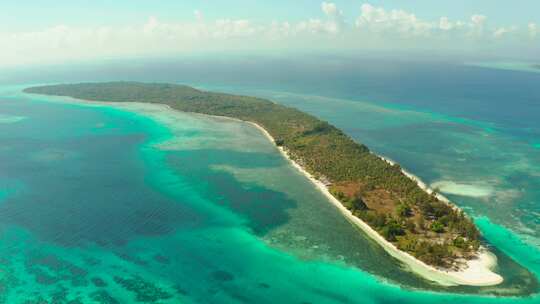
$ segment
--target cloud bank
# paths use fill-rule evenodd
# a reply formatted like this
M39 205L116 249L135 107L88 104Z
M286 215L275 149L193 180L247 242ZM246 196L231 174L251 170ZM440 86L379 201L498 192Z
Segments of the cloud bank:
M139 24L120 26L75 27L67 25L59 25L35 31L21 32L0 32L0 65L14 65L73 60L84 60L136 56L153 56L183 54L201 51L251 51L272 50L277 51L300 50L417 50L439 52L454 52L516 55L525 52L533 53L539 51L540 37L537 24L532 22L521 25L511 25L499 26L480 13L472 15L469 20L452 20L445 16L432 20L423 20L411 12L374 6L368 3L362 4L357 12L347 12L355 17L349 21L335 3L322 2L320 16L306 20L294 22L278 20L264 23L245 19L228 19L206 20L203 12L195 11L192 20L171 21L165 22L154 16L150 16Z

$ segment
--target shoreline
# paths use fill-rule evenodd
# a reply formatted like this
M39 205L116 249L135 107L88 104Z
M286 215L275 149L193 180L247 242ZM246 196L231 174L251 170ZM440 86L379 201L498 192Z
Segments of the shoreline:
M385 249L386 252L406 265L410 271L428 280L444 286L469 285L470 286L492 286L502 283L504 279L499 275L490 270L496 266L497 262L496 256L483 247L479 251L479 255L474 259L466 261L466 267L459 271L445 271L426 264L408 253L401 250L385 239L369 225L351 213L351 211L345 208L342 203L333 196L326 185L314 177L296 162L290 158L286 150L276 145L273 137L261 126L253 122L222 116L216 116L214 117L225 118L247 123L258 129L268 140L272 142L282 155L285 158L301 173L312 182L317 189L345 216L345 218L363 231L372 239ZM417 177L410 173L402 169L403 173L417 183L425 192L433 191ZM456 208L448 199L437 193L438 198ZM392 164L396 163L381 156L378 157Z
M329 191L326 185L314 177L296 162L290 158L286 150L276 145L273 137L263 127L256 123L231 117L180 111L166 104L153 103L129 102L131 104L140 104L158 106L170 111L174 111L193 114L203 116L229 120L248 124L259 130L278 150L282 156L310 181L343 215L350 222L359 228L382 247L389 254L400 261L412 272L428 280L443 286L455 286L459 285L480 286L489 286L496 285L503 282L503 278L490 270L497 264L496 257L486 249L482 247L477 258L466 262L467 267L459 271L445 271L426 264L408 253L400 250L396 246L385 239L369 225L354 215L347 209ZM91 105L97 105L120 106L124 103L117 102L95 101L82 100L75 98L67 97L69 99ZM418 178L402 169L403 173L417 183L425 191L432 191ZM391 164L395 164L395 162L378 155L377 156ZM448 203L455 208L446 198L438 194Z
M429 194L433 194L434 190L431 188L417 176L409 172L402 168L401 167L401 172L410 179L414 181L422 190ZM436 193L435 196L436 198L452 207L452 208L456 208L458 207L453 204L452 204L450 200L440 193ZM386 162L391 165L395 165L398 163L391 159L380 155L374 154L373 152L371 153L375 155Z

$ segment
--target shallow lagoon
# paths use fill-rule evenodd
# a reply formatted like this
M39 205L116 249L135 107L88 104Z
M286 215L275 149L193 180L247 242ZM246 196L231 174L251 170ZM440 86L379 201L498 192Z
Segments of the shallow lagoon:
M134 302L176 303L181 302L213 303L266 302L306 303L391 302L432 303L434 298L440 301L508 302L512 299L442 294L412 290L437 288L400 269L396 262L344 220L306 180L282 159L271 144L253 128L244 124L196 115L170 112L159 108L135 104L123 109L107 106L84 106L54 102L42 98L8 94L2 100L2 114L28 118L0 126L1 149L0 188L4 193L0 206L0 221L3 239L0 249L2 265L2 300L8 304L40 299L97 303ZM500 266L513 275L503 288L458 288L445 291L484 293L532 292L538 286L527 281L531 276L504 257ZM496 226L485 220L481 226L485 232ZM522 300L533 304L535 299Z

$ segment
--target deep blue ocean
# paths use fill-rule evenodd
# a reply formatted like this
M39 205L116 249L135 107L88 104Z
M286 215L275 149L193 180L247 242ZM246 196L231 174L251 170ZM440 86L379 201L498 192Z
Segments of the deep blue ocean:
M538 303L540 266L540 85L540 73L466 65L457 61L433 62L314 55L288 58L274 57L196 58L122 61L6 71L0 77L0 252L0 300L7 303L393 303L448 303L458 301L465 303ZM204 89L259 96L304 110L330 122L378 153L395 160L455 202L474 218L499 261L498 271L506 280L498 287L438 287L410 273L349 223L297 172L287 164L258 131L245 124L142 105L91 105L55 98L25 95L20 90L32 84L112 80L130 80L183 83Z

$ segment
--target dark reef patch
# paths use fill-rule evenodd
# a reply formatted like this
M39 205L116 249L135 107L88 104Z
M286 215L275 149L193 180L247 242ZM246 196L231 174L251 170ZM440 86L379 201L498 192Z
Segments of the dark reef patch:
M189 295L189 292L184 288L180 285L175 285L174 288L179 295L185 296Z
M27 272L33 275L37 283L43 285L52 285L57 283L61 280L60 279L54 276L49 275L46 271L40 268L34 267L27 268Z
M107 285L107 283L102 279L98 277L95 277L91 279L92 283L97 287L106 287Z
M155 255L153 256L155 257L153 257L156 262L163 264L168 264L170 263L170 259L167 257L163 255L159 254Z
M235 279L234 275L226 271L220 270L219 270L211 273L212 280L213 279L217 281L224 282L232 281Z
M115 276L114 281L125 289L134 293L138 302L151 303L161 300L170 299L172 295L158 287L154 284L145 280L139 276L134 276L130 278L125 279L117 276Z
M210 168L224 164L244 169L249 163L249 168L270 167L279 166L283 160L275 155L264 153L250 153L226 150L199 149L196 154L184 151L176 152L168 157L172 167L180 171L180 174L189 176L201 182L195 184L205 185L201 192L210 200L216 201L216 197L223 198L215 203L224 205L248 219L248 226L258 235L263 235L272 229L288 222L290 218L288 209L297 208L297 203L285 194L252 183L248 188L231 174L226 172L213 170Z
M48 255L30 254L28 258L25 261L25 267L29 273L33 274L37 282L42 285L51 285L63 280L69 280L74 287L86 286L88 283L85 277L87 276L88 272L84 269L68 261L60 259L57 256L49 254Z
M178 228L197 226L200 220L198 214L186 204L172 199L147 185L147 181L140 175L141 165L137 155L139 146L145 139L145 133L136 133L128 135L114 135L104 136L92 135L72 138L50 143L37 140L28 141L16 139L11 144L16 146L31 145L37 150L53 145L59 149L85 151L85 160L66 160L61 171L51 164L43 163L30 164L12 163L3 164L2 173L21 181L32 191L25 191L0 205L0 214L3 221L24 228L41 240L66 247L79 247L91 244L102 246L121 246L133 239L143 236L149 237L169 234ZM32 167L32 175L24 174L21 166ZM51 188L55 189L54 199L42 193L49 193ZM26 161L30 156L21 155L21 159Z
M90 296L92 299L100 304L120 304L120 302L111 296L107 291L103 290L98 290L100 291L93 292Z
M136 256L134 256L124 253L119 253L116 255L122 259L122 260L141 266L147 266L148 264L148 262Z
M100 260L93 257L83 257L83 258L85 262L88 266L95 266L100 264L101 262Z

